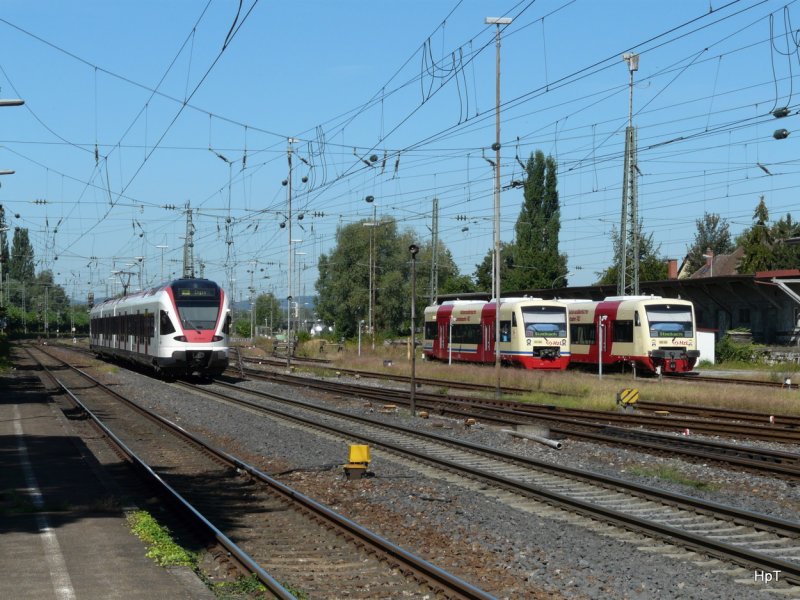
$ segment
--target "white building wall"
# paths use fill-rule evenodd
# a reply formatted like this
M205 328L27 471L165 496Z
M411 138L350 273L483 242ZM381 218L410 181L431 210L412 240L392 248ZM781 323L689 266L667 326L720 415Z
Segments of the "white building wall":
M715 333L710 331L697 331L697 347L700 353L698 363L704 361L715 365Z

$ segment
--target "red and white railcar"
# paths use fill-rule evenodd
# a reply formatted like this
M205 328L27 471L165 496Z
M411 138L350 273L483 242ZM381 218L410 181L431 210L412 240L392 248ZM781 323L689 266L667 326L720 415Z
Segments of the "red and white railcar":
M128 295L109 299L93 307L90 314L90 348L100 356L121 359L150 367L160 374L211 377L221 374L228 366L228 335L231 320L227 295L216 283L205 279L186 278L177 280L151 289Z
M566 306L563 302L529 298L509 298L500 300L500 356L503 363L531 369L564 369L569 365L570 351ZM427 307L424 312L425 324L423 350L426 358L484 363L495 363L496 302L490 301L452 300Z
M597 365L601 360L603 365L608 367L628 365L650 372L675 373L687 372L693 369L699 356L697 347L694 308L690 301L652 296L607 297L604 301L568 301L571 345L571 362Z

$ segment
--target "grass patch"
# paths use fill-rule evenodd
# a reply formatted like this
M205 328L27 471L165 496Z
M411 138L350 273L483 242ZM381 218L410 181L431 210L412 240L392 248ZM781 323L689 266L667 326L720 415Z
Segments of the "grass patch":
M249 576L241 578L235 581L214 582L211 587L215 595L220 598L245 598L262 597L267 590L254 573Z
M635 475L646 477L651 477L673 483L684 485L702 491L717 491L721 487L717 484L711 483L691 478L685 475L675 468L667 466L653 467L646 467L635 466L626 470Z
M149 546L146 556L152 559L160 566L186 566L197 570L197 555L179 546L174 540L169 529L160 524L147 511L136 511L128 515L127 520L132 532Z

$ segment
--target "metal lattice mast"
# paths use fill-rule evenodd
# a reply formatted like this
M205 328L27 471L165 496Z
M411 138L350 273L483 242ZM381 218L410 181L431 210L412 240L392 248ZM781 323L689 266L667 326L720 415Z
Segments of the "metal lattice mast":
M630 192L630 226L632 242L632 260L630 282L631 280L631 293L638 296L640 292L639 280L640 262L640 234L641 230L638 215L638 182L637 175L639 170L637 163L637 133L635 127L631 127L630 140L631 140L630 159L630 180L629 184Z
M633 111L633 73L638 70L639 55L632 53L624 53L622 59L628 63L629 73L629 118L626 130L623 183L619 239L619 266L617 290L618 295L639 294L639 239L638 206L636 172L638 168L636 164L636 136L632 121Z
M438 198L433 198L432 233L432 244L431 263L430 286L430 304L433 304L438 293L438 223L439 203Z
M187 216L186 227L186 234L184 240L183 267L183 278L193 278L194 276L193 235L195 230L192 221L192 213L189 202L187 202L185 211Z

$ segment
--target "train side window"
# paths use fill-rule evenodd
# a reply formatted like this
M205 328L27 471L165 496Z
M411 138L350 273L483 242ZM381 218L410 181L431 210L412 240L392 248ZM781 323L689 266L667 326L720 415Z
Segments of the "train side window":
M596 327L592 324L584 324L580 325L570 325L570 334L572 343L582 345L591 345L595 343Z
M456 343L475 344L479 344L481 341L481 329L480 325L463 324L459 325L454 325L452 329L452 342Z
M612 341L617 342L633 342L633 321L627 320L617 320L619 321L614 321L613 326Z
M175 328L172 323L166 311L162 310L161 309L160 314L159 330L161 335L165 335L170 334L175 332Z
M636 311L634 313L634 325L636 326L640 326L640 318L639 313L640 312Z

